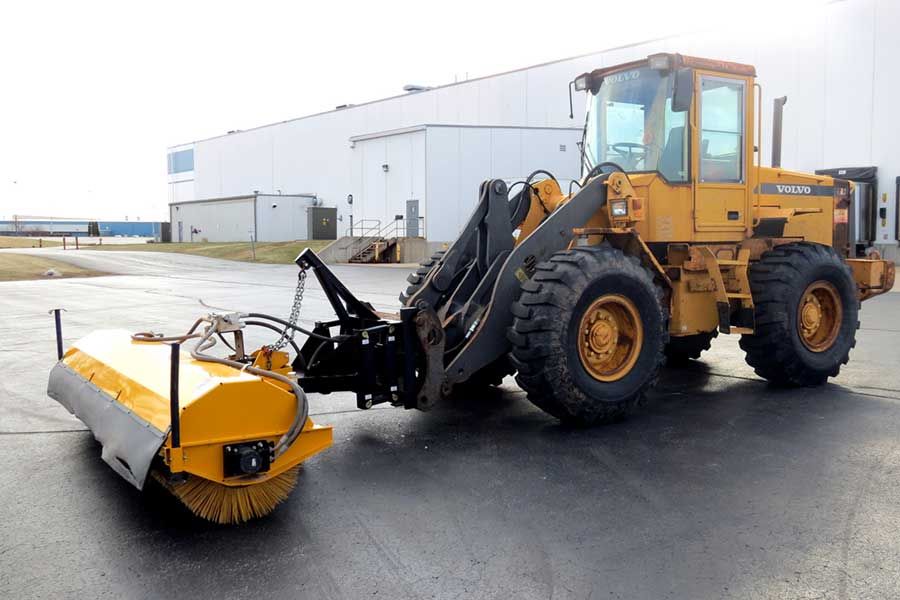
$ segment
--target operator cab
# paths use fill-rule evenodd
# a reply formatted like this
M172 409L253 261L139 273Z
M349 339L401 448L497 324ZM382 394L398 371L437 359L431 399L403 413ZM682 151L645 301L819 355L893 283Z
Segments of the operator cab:
M745 83L742 77L753 77L755 72L752 66L671 54L657 54L640 61L607 69L599 69L578 77L574 83L576 91L590 90L583 147L583 167L586 171L603 162L613 162L629 173L656 172L670 183L686 183L690 180L689 121L695 68L732 73L741 77L734 79L704 76L701 81L702 131L700 154L701 170L707 178L723 181L741 181L743 160Z
M754 66L673 54L655 54L641 60L583 74L573 81L575 90L588 92L587 114L582 147L582 175L619 169L629 174L653 174L671 186L694 186L691 196L698 231L740 232L751 226L749 181L754 147L748 124L753 122L753 100L751 92L755 75ZM632 181L637 185L646 178Z

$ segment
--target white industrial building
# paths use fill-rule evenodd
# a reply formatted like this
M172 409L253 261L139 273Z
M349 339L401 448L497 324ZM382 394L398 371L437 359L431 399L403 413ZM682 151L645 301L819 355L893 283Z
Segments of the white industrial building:
M475 202L478 182L487 178L521 179L539 167L553 172L562 182L578 176L580 128L584 118L584 98L577 95L574 120L569 119L568 83L579 73L665 51L755 64L763 99L763 163L769 158L772 99L786 94L782 167L805 171L845 167L877 167L877 215L875 241L889 251L896 250L896 210L900 155L900 68L899 3L892 0L846 0L825 5L816 11L772 20L764 28L735 25L733 29L691 33L567 59L321 113L173 147L169 149L169 201L172 205L172 232L176 235L180 202L262 194L305 194L335 209L338 236L365 221L387 224L399 215L407 221L418 210L419 233L432 242L452 241ZM226 218L221 211L209 211L205 218ZM245 240L246 224L236 230Z
M331 214L335 211L320 206L322 202L313 194L272 195L268 194L253 194L241 196L178 202L172 205L170 211L175 228L172 232L172 241L183 242L205 240L211 242L261 240L272 241L288 241L300 239L335 239L336 225ZM325 223L321 222L324 215Z

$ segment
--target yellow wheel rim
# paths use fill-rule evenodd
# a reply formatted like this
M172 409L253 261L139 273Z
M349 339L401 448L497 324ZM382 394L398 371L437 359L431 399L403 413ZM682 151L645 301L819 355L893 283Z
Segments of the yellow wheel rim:
M579 356L583 366L592 377L600 381L609 382L619 380L628 374L637 362L643 342L643 328L638 310L632 301L622 295L610 294L596 299L587 309L581 319L578 331L578 346Z
M829 282L820 280L812 283L803 293L798 310L798 327L801 341L811 352L823 352L829 349L837 339L842 321L842 306L837 289Z

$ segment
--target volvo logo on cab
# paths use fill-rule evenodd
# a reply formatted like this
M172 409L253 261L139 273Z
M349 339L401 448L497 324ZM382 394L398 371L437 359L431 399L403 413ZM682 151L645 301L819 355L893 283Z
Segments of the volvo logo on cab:
M604 81L611 83L616 83L629 81L637 79L640 77L640 70L634 70L630 71L610 74L604 77Z

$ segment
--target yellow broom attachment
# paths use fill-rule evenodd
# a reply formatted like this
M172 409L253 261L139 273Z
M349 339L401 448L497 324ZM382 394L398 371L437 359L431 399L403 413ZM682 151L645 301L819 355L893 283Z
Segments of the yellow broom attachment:
M299 471L299 465L261 483L238 486L228 486L198 477L189 477L186 481L174 483L157 469L150 472L154 479L183 503L190 511L204 519L221 524L230 524L241 523L267 515L286 499L296 485Z
M150 474L199 517L223 524L238 523L266 515L286 499L297 482L299 463L332 445L332 428L317 425L297 408L306 398L289 377L288 355L278 351L255 352L253 365L232 365L200 359L161 343L135 340L128 331L97 331L75 343L51 372L47 393L81 419L103 446L102 457L117 473L141 490ZM280 379L254 373L281 374Z

